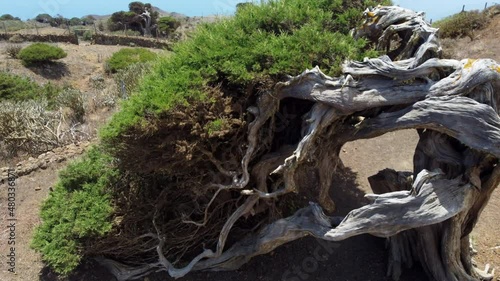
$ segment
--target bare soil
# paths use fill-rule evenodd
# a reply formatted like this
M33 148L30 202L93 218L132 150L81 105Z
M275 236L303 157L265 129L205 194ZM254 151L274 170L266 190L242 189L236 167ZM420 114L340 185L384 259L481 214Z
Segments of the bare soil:
M232 280L245 281L330 280L349 281L360 280L387 281L391 278L385 277L387 256L383 239L365 235L337 243L327 243L308 238L289 243L267 255L258 257L237 271L225 272L202 272L190 274L181 280L191 281L212 280L228 281ZM382 169L389 168L411 171L413 154L418 138L415 131L400 131L369 140L362 140L346 144L343 149L341 155L347 169L342 173L337 175L331 194L337 205L336 215L345 215L348 211L367 203L363 198L364 194L371 192L367 178ZM57 276L43 265L40 255L28 247L34 228L40 223L39 214L41 203L48 196L50 187L54 185L57 179L57 171L63 168L67 163L61 163L17 179L16 205L16 268L17 274L8 273L6 261L8 231L3 226L0 232L0 280L12 281L43 280L58 280ZM52 81L59 83L68 83L83 90L87 89L89 76L102 73L102 62L114 52L123 47L112 46L82 45L78 46L62 44L58 44L69 53L68 57L63 60L67 67L67 73L57 78L46 77L41 73L23 67L18 61L6 58L4 54L0 54L0 69L8 69L14 73L29 76L41 83ZM497 209L500 204L500 189L496 189L471 236L478 254L474 257L478 266L483 267L488 262L500 272L500 216ZM454 58L476 58L487 57L500 61L500 49L498 45L498 37L500 30L500 17L496 17L488 28L477 33L474 42L467 38L447 41L447 51L451 52ZM106 270L92 262L85 262L69 280L90 281L100 281L115 280ZM3 225L7 216L6 202L7 194L6 184L0 184L0 217ZM403 272L402 281L427 280L418 267ZM175 280L162 273L157 273L143 279L144 281L167 280ZM0 42L0 50L5 46L6 42Z

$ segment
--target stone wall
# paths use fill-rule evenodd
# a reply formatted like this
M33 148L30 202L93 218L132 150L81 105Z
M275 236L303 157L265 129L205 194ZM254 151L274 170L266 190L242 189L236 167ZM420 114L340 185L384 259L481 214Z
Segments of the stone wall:
M92 44L107 45L135 46L140 47L162 49L171 50L171 43L167 41L141 37L130 37L113 35L99 34L95 34L92 39Z
M45 169L53 163L60 163L74 157L82 154L90 147L91 143L89 142L82 142L68 145L63 147L59 147L47 152L42 154L35 158L31 157L28 159L20 162L14 167L6 167L0 168L0 183L4 182L8 176L7 171L8 173L9 168L14 169L16 175L19 177L27 175L39 169Z
M9 39L15 35L19 36L20 37L25 41L32 42L54 42L69 43L77 45L79 44L78 37L75 35L58 35L48 34L44 35L30 34L7 33L6 33L2 33L1 35L0 33L0 40L4 40L8 41Z

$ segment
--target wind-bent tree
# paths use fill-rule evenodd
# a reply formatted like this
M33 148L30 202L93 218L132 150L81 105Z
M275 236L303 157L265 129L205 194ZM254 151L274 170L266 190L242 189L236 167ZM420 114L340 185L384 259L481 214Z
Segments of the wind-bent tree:
M108 22L108 26L111 31L115 31L122 30L125 28L132 30L139 31L143 35L151 35L153 31L157 31L154 28L157 22L159 15L158 11L154 11L153 6L149 3L144 4L144 3L136 1L129 4L129 12L121 11L113 13Z
M390 255L389 272L397 281L403 266L420 262L429 276L435 280L468 280L493 279L489 273L477 270L472 266L469 236L492 192L500 183L500 120L498 113L500 98L500 65L491 60L439 60L441 50L435 29L430 27L420 14L398 7L379 7L366 13L367 21L356 35L369 38L376 42L378 50L388 50L388 56L357 62L347 62L343 68L344 75L336 78L328 77L317 67L276 86L273 91L262 93L255 105L247 109L255 116L248 129L247 148L239 169L229 170L208 151L207 155L221 173L232 179L228 184L213 183L216 192L205 210L210 212L210 205L221 192L228 190L238 192L247 197L224 224L215 249L206 249L181 268L176 268L164 256L164 240L161 233L144 234L143 238L158 239L158 260L141 269L164 269L172 276L180 277L193 270L237 268L254 256L267 253L285 243L310 234L323 240L338 241L364 233L388 238ZM411 128L418 129L420 140L415 152L413 176L391 170L384 170L369 179L375 194L369 195L371 204L352 211L338 224L338 218L327 217L321 209L333 210L335 199L328 196L332 183L332 175L341 163L339 152L346 142L378 136L391 131ZM225 245L231 229L237 220L256 212L260 204L275 200L303 189L318 189L317 202L297 211L293 216L272 222L255 234L236 243L226 250ZM303 116L303 122L300 126L301 140L297 145L254 159L255 152L264 140L262 131L279 109L279 103L287 98L313 102L312 107ZM123 280L141 272L122 268L109 261L103 261ZM282 185L269 184L272 177L281 177ZM190 223L203 225L211 215L207 213L204 219ZM392 40L401 39L398 48L391 49ZM248 186L251 174L256 178L256 186Z
M34 20L41 23L49 23L53 21L53 17L48 14L40 14L36 16Z
M227 35L208 32L225 30L225 23L201 31L203 35L189 46L177 50L186 60L168 62L177 68L160 68L144 80L142 87L148 94L133 96L102 134L104 146L116 160L107 162L123 172L117 178L82 172L83 190L93 184L111 189L119 212L113 216L113 229L105 238L91 239L85 244L87 253L106 256L97 259L122 280L140 277L152 271L165 271L175 278L196 270L229 270L238 268L255 256L268 253L283 244L308 235L331 241L340 241L353 236L366 233L389 239L389 274L397 280L403 268L419 262L432 280L492 280L492 273L478 270L472 265L469 236L490 196L500 182L500 120L499 115L500 64L488 59L440 60L441 50L436 29L429 26L420 14L399 7L379 6L364 13L365 23L353 33L356 38L367 38L386 56L345 62L339 77L328 76L317 67L292 78L276 71L276 64L287 64L291 56L298 64L306 57L293 58L295 49L279 40L310 51L311 60L331 73L336 73L334 55L316 60L315 54L325 41L341 54L341 48L360 41L339 37L324 39L316 28L326 29L337 24L330 14L307 14L305 8L294 20L270 22L265 20L254 22L259 8L249 4L238 9L238 19L248 31L249 41L242 41L257 50L222 61L212 59L222 57L218 46L204 46L199 43L212 38L222 41ZM419 134L412 173L384 170L369 178L374 194L367 195L372 204L353 210L345 217L331 217L337 199L329 196L334 187L333 176L343 166L339 154L344 144L351 141L370 138L400 129L416 129ZM290 13L284 1L270 2L269 17L280 19ZM313 202L297 211L288 207L304 196ZM62 197L77 187L75 177L65 177L66 185ZM315 15L321 19L317 25L310 23L303 29L292 29ZM311 5L341 9L330 1L311 1ZM241 69L246 56L255 56L255 61ZM265 47L271 44L280 45L279 53ZM248 82L252 73L261 80L257 83ZM260 45L266 31L272 39ZM298 41L289 34L306 34ZM302 8L303 1L294 1L295 8ZM109 172L101 159L99 169ZM224 52L232 54L231 46L225 46ZM186 65L194 66L196 70L186 71ZM268 77L257 70L266 70ZM192 94L183 96L182 90ZM257 27L261 31L251 33Z

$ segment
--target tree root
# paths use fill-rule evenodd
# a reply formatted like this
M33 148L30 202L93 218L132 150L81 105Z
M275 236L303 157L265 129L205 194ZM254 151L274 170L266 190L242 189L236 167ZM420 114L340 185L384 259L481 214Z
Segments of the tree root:
M420 262L432 280L491 280L492 273L487 269L479 272L472 264L468 237L493 191L500 182L500 121L499 114L500 66L492 60L439 60L441 49L434 29L425 22L421 15L399 7L378 7L365 13L366 21L354 36L370 38L380 49L388 51L388 56L356 62L346 62L343 69L344 75L337 78L327 77L317 67L276 85L273 92L263 92L255 105L247 110L255 118L248 126L246 149L237 170L228 170L210 151L201 151L230 183L214 182L207 189L217 189L205 205L202 222L183 220L183 224L195 224L200 230L209 227L210 213L219 208L212 207L217 198L227 191L240 195L219 232L215 250L205 249L182 268L177 268L165 257L165 240L160 231L155 234L158 261L132 269L127 266L99 258L121 281L141 276L152 270L164 270L177 279L194 270L234 270L255 256L267 253L283 244L308 235L331 241L339 241L365 233L388 238L389 259L388 274L397 281L404 267ZM329 197L334 172L341 163L339 152L346 142L360 139L371 138L400 129L417 129L421 137L415 153L413 173L385 170L369 179L376 194L367 195L372 204L353 210L344 218L328 217L322 210L333 211L336 203ZM272 151L266 148L276 133L273 120L281 100L291 98L314 103L310 111L302 116L301 139L297 144ZM273 221L262 227L258 222L247 236L227 247L228 235L240 219L269 215L276 201L293 193L305 194L317 188L316 196L308 199L319 201L297 211L294 215ZM401 45L391 50L391 39L400 36Z

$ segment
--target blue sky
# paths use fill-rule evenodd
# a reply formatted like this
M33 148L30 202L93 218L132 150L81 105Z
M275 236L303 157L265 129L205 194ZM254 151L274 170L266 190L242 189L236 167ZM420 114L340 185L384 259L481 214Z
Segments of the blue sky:
M66 17L79 17L89 14L109 14L115 11L122 10L127 10L128 4L131 0L88 0L84 1L72 0L0 0L0 14L8 13L23 19L32 18L41 13L47 13L51 15L61 14ZM246 0L150 0L142 2L148 2L166 11L183 13L189 16L199 16L215 14L230 14L234 12L236 4ZM445 16L458 12L462 9L462 5L466 4L466 9L483 9L486 1L480 0L393 0L394 3L407 8L420 11L425 11L428 19L436 20ZM489 1L489 6L493 3Z

